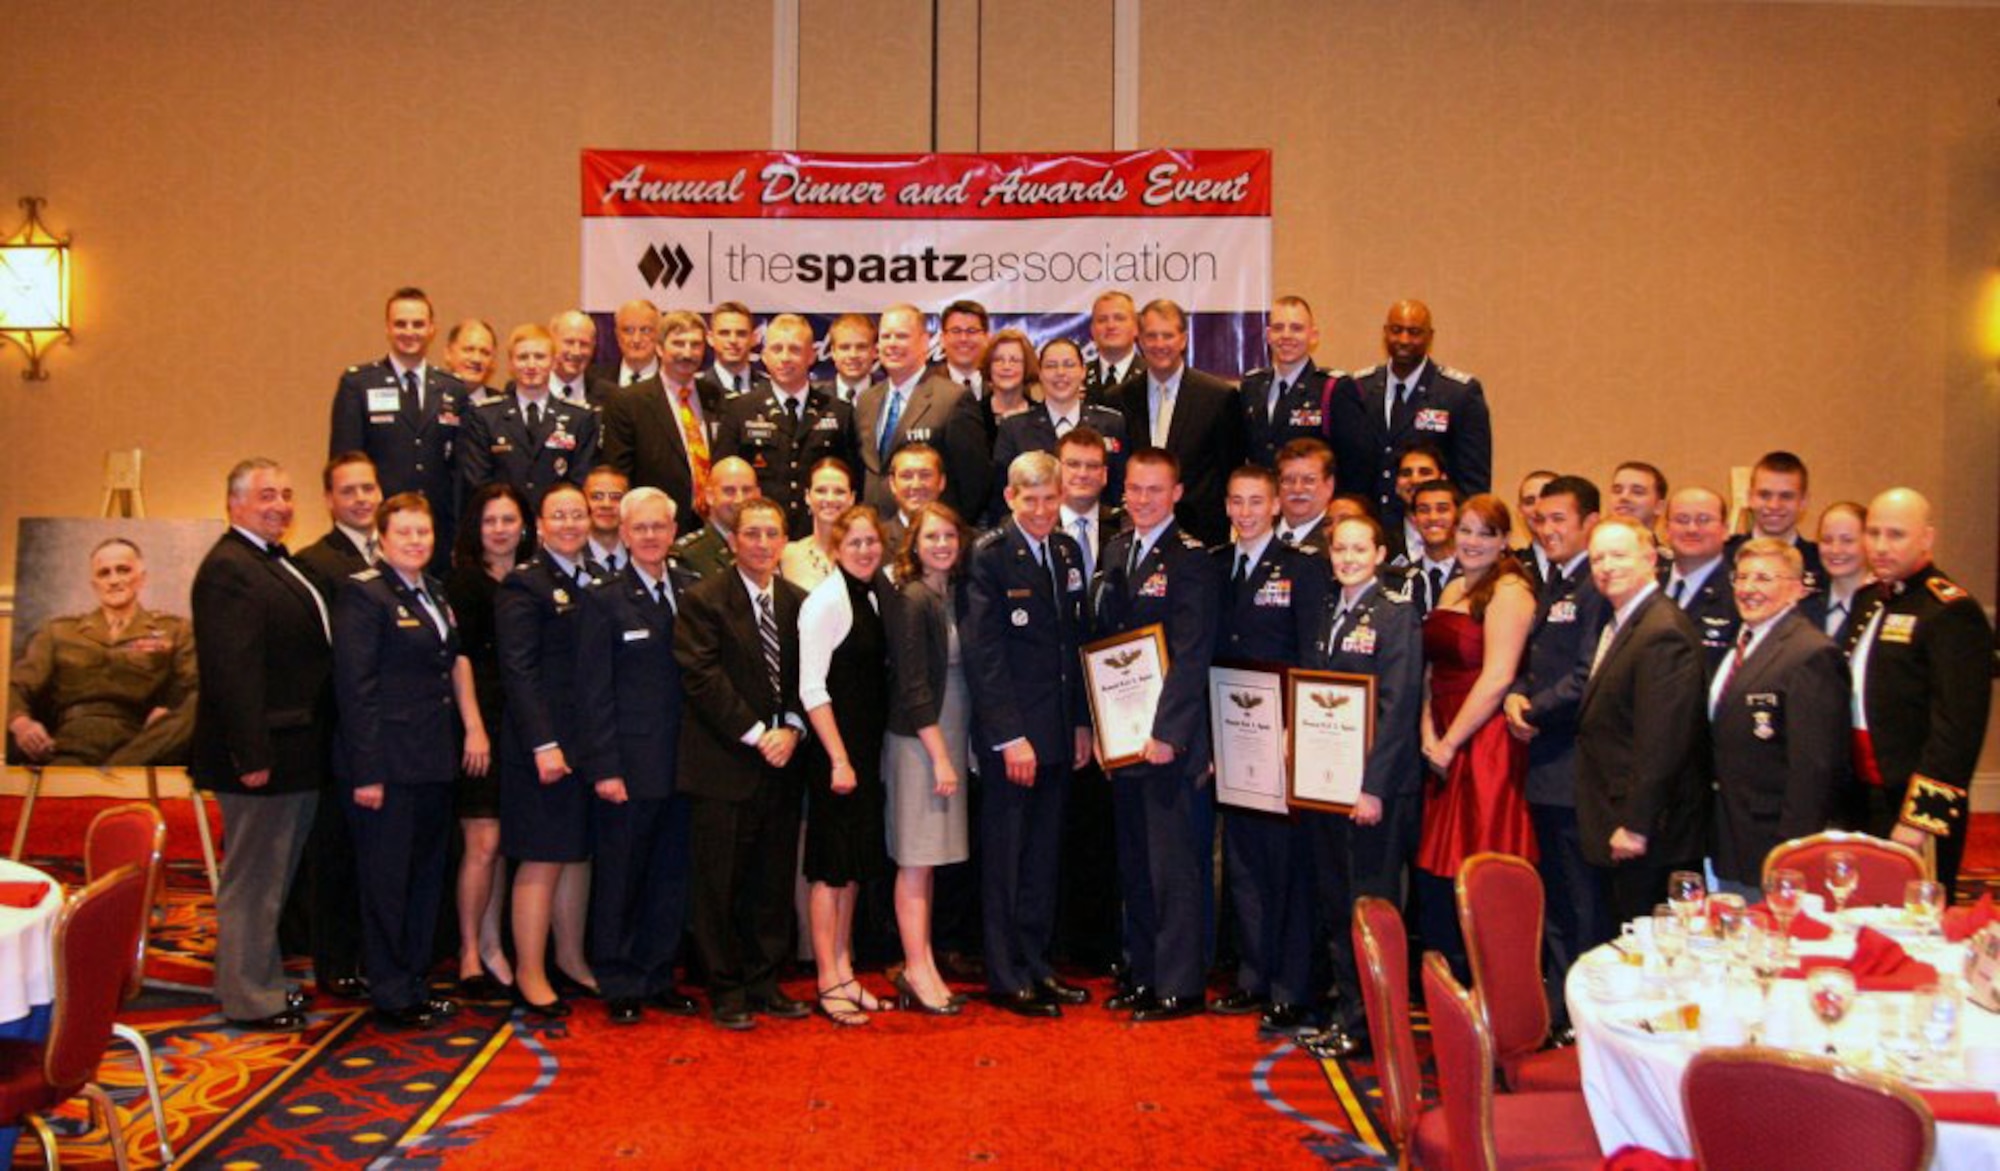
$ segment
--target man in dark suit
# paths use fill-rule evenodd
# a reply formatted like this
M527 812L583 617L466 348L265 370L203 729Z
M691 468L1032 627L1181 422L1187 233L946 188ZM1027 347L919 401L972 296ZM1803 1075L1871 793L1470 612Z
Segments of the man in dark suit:
M875 323L864 315L849 313L836 318L827 328L827 355L834 368L834 377L827 389L832 396L852 407L857 406L862 395L873 382L876 363Z
M626 568L587 590L579 616L578 656L598 667L578 673L579 770L594 787L591 966L613 1024L638 1023L646 1001L674 1015L693 1015L697 1004L675 988L675 965L687 916L689 871L689 806L676 784L682 714L682 679L673 648L676 601L695 581L670 567L668 556L675 533L674 502L657 488L640 488L620 501L622 543L631 556Z
M1913 490L1898 487L1875 497L1868 509L1863 539L1876 580L1858 607L1850 651L1857 711L1856 768L1866 788L1869 831L1919 849L1934 843L1939 881L1954 885L1970 828L1970 788L1989 719L1993 630L1978 601L1931 563L1935 534L1929 502Z
M1181 528L1208 545L1228 538L1224 506L1227 476L1240 460L1241 419L1233 388L1221 380L1186 366L1187 318L1182 307L1163 298L1149 303L1141 313L1140 347L1145 366L1144 377L1129 380L1121 392L1120 409L1125 416L1127 432L1135 446L1155 446L1175 455L1181 491L1175 513Z
M1580 476L1558 475L1540 487L1534 507L1538 544L1549 566L1538 588L1537 612L1521 667L1502 706L1512 735L1528 744L1528 769L1525 789L1536 837L1547 912L1544 971L1555 1030L1568 1027L1563 982L1571 965L1586 951L1610 939L1614 930L1602 873L1585 859L1577 821L1576 733L1579 707L1599 638L1612 612L1593 581L1588 564L1588 540L1599 519L1601 499L1597 485Z
M1391 531L1401 520L1401 504L1393 490L1393 476L1398 453L1420 438L1438 444L1445 456L1443 472L1471 496L1491 491L1492 425L1481 385L1472 375L1434 363L1428 356L1434 335L1430 310L1421 302L1406 299L1391 306L1383 329L1388 362L1354 374L1351 393L1336 393L1329 406L1328 433L1337 455L1341 492L1365 492L1375 500L1379 519Z
M1086 367L1085 396L1088 401L1116 409L1121 401L1121 387L1140 372L1141 364L1135 359L1139 325L1137 306L1130 294L1122 290L1107 290L1094 299L1089 327L1092 344Z
M555 344L554 370L550 382L550 394L574 405L600 409L617 386L613 379L592 368L591 363L596 350L597 328L594 319L579 309L569 309L555 315L547 326Z
M316 987L347 1000L367 997L367 986L361 975L361 928L354 846L346 807L350 802L345 786L334 782L331 769L320 794L304 861L307 898L295 890L285 911L285 931L311 940ZM370 567L378 544L374 518L383 499L372 461L358 451L332 457L322 472L325 501L334 526L319 540L299 551L295 559L329 605L352 575Z
M1097 636L1126 634L1156 623L1164 627L1168 665L1160 698L1139 758L1112 770L1120 876L1127 911L1132 989L1105 1002L1108 1009L1132 1009L1134 1022L1167 1021L1204 1011L1204 872L1212 858L1199 835L1196 804L1210 801L1202 781L1210 761L1206 674L1212 654L1217 590L1210 561L1199 539L1181 529L1173 511L1183 495L1173 454L1157 448L1141 448L1128 460L1125 498L1132 526L1106 544L1093 587Z
M1645 915L1660 901L1670 871L1697 868L1707 833L1710 757L1703 706L1706 680L1699 637L1686 616L1660 593L1655 573L1657 553L1652 533L1626 517L1600 520L1589 542L1592 575L1613 616L1599 639L1579 710L1577 740L1578 821L1584 858L1607 871L1613 912L1619 922Z
M706 331L698 315L683 310L670 313L661 321L663 358L656 372L613 393L603 409L601 433L604 461L624 474L632 487L659 487L673 497L684 530L704 508L718 400L703 397L696 382L704 351Z
M406 286L393 293L385 306L390 355L372 364L350 366L340 379L333 402L328 455L360 450L374 461L384 495L417 490L432 504L437 526L437 550L431 567L440 573L449 568L449 549L456 530L458 437L469 404L467 390L457 378L427 363L426 354L437 330L431 303L423 290Z
M891 457L905 443L922 443L936 449L942 458L947 482L942 499L964 517L976 517L987 499L991 453L980 408L960 386L926 368L930 338L924 313L912 305L897 305L881 314L876 349L886 377L863 394L856 406L856 427L863 482L860 500L887 516L896 510L888 480Z
M759 388L722 401L714 451L717 458L740 456L754 468L762 495L786 507L789 537L800 540L812 534L812 520L806 494L811 470L822 459L837 458L852 471L858 467L858 442L852 407L836 398L828 388L809 382L815 340L810 323L795 314L782 314L765 327L762 358L771 380L760 381Z
M1714 671L1734 647L1739 618L1725 553L1726 505L1720 495L1704 487L1684 487L1671 496L1666 515L1667 540L1672 550L1672 563L1661 566L1659 579L1668 600L1680 607L1698 632L1709 670Z
M597 463L599 416L592 408L563 400L549 392L556 344L547 330L535 324L516 328L508 341L507 354L512 375L511 392L489 403L473 408L465 426L459 461L467 499L489 482L510 481L535 509L550 486L563 481L581 486L588 472Z
M467 318L448 329L445 347L445 369L464 385L469 405L477 405L493 397L489 384L495 368L498 344L495 333L489 324L477 318Z
M807 1007L778 990L777 970L790 951L794 924L792 897L803 783L793 757L806 728L798 697L798 615L805 593L775 574L785 539L785 513L772 501L752 500L738 512L736 565L686 590L675 626L675 655L681 669L685 708L679 747L678 786L690 799L693 937L709 979L712 1020L721 1027L738 1030L754 1027L753 1010L785 1018L804 1017Z
M1345 371L1328 371L1315 366L1311 355L1320 338L1311 306L1299 296L1281 296L1274 301L1267 323L1266 336L1272 365L1246 373L1239 391L1245 461L1275 469L1279 450L1294 439L1318 437L1325 433L1325 405L1334 385L1348 380Z
M1332 449L1317 438L1297 438L1287 442L1276 454L1280 493L1280 517L1275 530L1280 541L1311 553L1323 553L1330 527L1326 514L1332 501L1335 475Z
M194 783L216 795L228 837L217 893L216 991L225 1017L241 1027L297 1031L306 1019L289 997L277 935L279 913L307 841L327 768L332 724L330 622L327 605L281 544L295 514L290 479L274 461L252 458L235 465L228 478L227 508L231 527L205 556L192 587L192 610L200 678L190 771Z
M660 369L661 315L656 306L644 299L636 299L620 305L614 314L614 339L620 352L620 360L609 367L600 369L598 374L614 389L626 387L656 376Z
M965 672L979 724L980 775L986 780L980 819L984 956L990 998L999 1008L1026 1017L1059 1017L1062 1004L1082 1004L1089 993L1058 978L1050 962L1063 822L1072 773L1089 758L1091 738L1077 651L1085 635L1087 584L1081 547L1059 530L1060 466L1048 453L1030 452L1017 457L1007 471L1010 519L978 540L969 557L964 645Z
M1803 559L1794 546L1774 538L1756 538L1742 545L1734 558L1734 591L1743 622L1737 642L1716 672L1707 696L1718 793L1712 865L1724 886L1754 900L1760 896L1763 860L1781 842L1827 828L1842 790L1851 782L1850 722L1851 686L1844 655L1796 609L1802 591Z
M1293 1034L1311 1024L1312 939L1315 926L1311 841L1304 822L1287 814L1232 806L1223 812L1224 855L1230 901L1235 913L1240 960L1235 988L1209 1005L1212 1011L1226 1015L1247 1014L1269 1004L1268 1027ZM1230 474L1225 505L1237 539L1210 551L1212 577L1222 582L1215 653L1217 658L1300 667L1320 634L1331 582L1327 560L1276 540L1273 528L1280 510L1276 472L1248 463Z
M754 394L767 387L769 381L763 372L755 369L751 361L751 351L757 340L755 320L748 307L737 301L725 301L715 306L710 315L706 341L716 360L699 374L698 383L703 399L720 404L738 396Z
M1351 813L1301 812L1313 842L1320 924L1327 941L1336 998L1326 1030L1303 1038L1305 1046L1319 1057L1346 1056L1364 1047L1368 1035L1362 988L1352 941L1352 909L1355 899L1370 895L1403 906L1408 862L1415 850L1420 825L1424 778L1419 732L1424 696L1421 625L1414 608L1379 587L1377 574L1385 556L1379 523L1365 516L1340 520L1331 527L1329 557L1338 589L1325 609L1306 664L1313 669L1368 676L1375 681L1374 739L1364 769L1359 799Z

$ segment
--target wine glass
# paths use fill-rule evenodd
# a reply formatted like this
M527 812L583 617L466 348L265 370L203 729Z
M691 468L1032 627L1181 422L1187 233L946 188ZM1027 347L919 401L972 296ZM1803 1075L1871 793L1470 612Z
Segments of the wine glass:
M1775 921L1778 935L1789 946L1791 924L1799 913L1806 885L1803 873L1795 869L1779 868L1767 873L1764 880L1765 902Z
M1919 879L1906 882L1904 901L1905 913L1910 922L1927 938L1938 929L1943 913L1945 897L1943 884L1932 880Z
M1837 919L1844 910L1845 904L1858 887L1861 878L1855 855L1847 850L1831 851L1826 858L1824 879L1827 890L1834 903L1834 914Z
M1836 1052L1832 1039L1834 1029L1846 1015L1856 996L1856 981L1853 973L1845 968L1827 966L1810 969L1806 980L1808 1001L1816 1017L1826 1026L1828 1034L1827 1052Z
M1692 920L1705 910L1707 892L1702 875L1695 871L1675 871L1670 874L1668 885L1668 904L1680 918L1684 936L1693 931Z
M1656 907L1653 919L1653 936L1655 948L1662 957L1665 977L1671 982L1678 957L1686 950L1688 938L1688 928L1677 910L1666 906Z
M1752 973L1762 994L1762 1019L1768 1024L1771 1008L1771 995L1776 981L1788 967L1782 940L1778 936L1759 927L1755 920L1747 919L1740 933L1744 939L1744 947Z
M1913 997L1912 1012L1925 1052L1925 1062L1934 1077L1948 1078L1957 1064L1960 1032L1963 1015L1963 994L1954 981L1947 980L1918 988Z

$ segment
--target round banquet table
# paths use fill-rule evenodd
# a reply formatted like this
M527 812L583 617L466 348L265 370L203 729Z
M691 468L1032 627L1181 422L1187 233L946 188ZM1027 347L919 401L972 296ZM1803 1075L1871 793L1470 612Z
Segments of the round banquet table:
M1609 1152L1632 1143L1666 1155L1692 1158L1692 1146L1683 1116L1680 1087L1683 1072L1704 1041L1695 1033L1649 1035L1631 1026L1637 1018L1702 996L1669 996L1648 969L1636 997L1614 997L1589 975L1593 967L1621 963L1611 944L1588 953L1568 972L1565 995L1576 1036L1585 1097L1601 1148ZM1820 1053L1828 1033L1810 1013L1802 979L1779 979L1773 987L1769 1026L1773 1045ZM1940 1121L1932 1167L1944 1171L2000 1169L2000 1127ZM1978 1048L2000 1052L2000 1016L1966 1003L1961 1040L1967 1054ZM1857 1029L1876 1029L1883 1001L1908 993L1862 992L1837 1038L1844 1045ZM1847 955L1853 950L1854 934L1843 931L1822 942L1794 941L1796 955ZM1964 953L1963 945L1909 949L1942 972L1958 973ZM1731 1004L1754 1015L1756 999L1739 990ZM1977 1089L1970 1080L1957 1080L1939 1089ZM1741 1037L1731 1036L1716 1043L1742 1044ZM1848 1048L1873 1049L1866 1043Z
M0 907L0 1039L40 1041L46 1037L50 1023L53 982L51 941L55 921L65 895L60 885L44 873L24 864L0 858L0 882L43 881L49 886L38 904L31 908ZM0 1154L11 1157L20 1128L0 1127Z

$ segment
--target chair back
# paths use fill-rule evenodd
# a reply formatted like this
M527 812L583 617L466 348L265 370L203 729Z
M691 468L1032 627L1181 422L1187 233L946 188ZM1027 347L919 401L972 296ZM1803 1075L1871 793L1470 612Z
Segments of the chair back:
M140 930L132 972L123 996L127 1001L138 995L143 983L148 920L159 881L167 830L165 819L157 807L147 802L133 802L105 809L94 818L87 831L84 854L86 882L127 865L138 865L144 870L146 895L140 911Z
M1875 1171L1915 1171L1930 1164L1936 1129L1929 1109L1912 1091L1888 1078L1847 1068L1832 1059L1752 1047L1705 1050L1693 1058L1682 1079L1683 1106L1699 1166L1717 1171L1819 1171L1832 1167L1865 1167Z
M1533 865L1516 856L1482 852L1464 860L1456 879L1457 912L1466 945L1472 980L1497 1054L1503 1064L1538 1051L1546 1040L1551 1025L1542 969L1544 892L1540 875Z
M1432 951L1424 956L1422 975L1425 1002L1430 1021L1441 1105L1445 1120L1454 1171L1494 1171L1499 1162L1493 1134L1494 1052L1476 997L1456 981L1443 954Z
M1762 872L1766 876L1779 867L1799 870L1804 875L1808 891L1824 894L1826 858L1832 852L1845 850L1854 856L1860 881L1847 906L1902 906L1907 881L1933 878L1931 865L1920 852L1896 842L1856 832L1825 831L1780 843L1767 854Z
M1421 1111L1421 1069L1410 1017L1407 936L1400 913L1394 904L1380 897L1366 896L1356 899L1352 921L1352 938L1387 1124L1398 1150L1405 1149L1413 1136Z
M137 952L147 894L146 872L136 865L118 868L70 897L58 914L51 939L54 962L53 1013L44 1056L44 1077L65 1097L95 1080Z

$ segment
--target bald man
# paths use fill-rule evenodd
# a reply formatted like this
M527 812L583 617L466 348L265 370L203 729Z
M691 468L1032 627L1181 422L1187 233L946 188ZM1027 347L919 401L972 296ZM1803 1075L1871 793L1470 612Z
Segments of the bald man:
M1491 491L1492 445L1491 422L1480 381L1470 374L1435 363L1429 353L1435 335L1430 310L1422 301L1402 300L1389 307L1383 334L1388 361L1355 374L1351 390L1337 390L1329 403L1326 427L1336 453L1340 492L1366 493L1375 503L1379 521L1391 532L1401 523L1405 503L1395 493L1394 474L1400 452L1419 439L1435 444L1445 455L1444 473L1470 496Z
M696 580L712 576L735 564L735 532L739 513L743 504L762 495L756 470L745 460L731 455L716 461L708 479L705 506L707 523L685 532L671 547L675 565Z
M598 408L617 384L590 367L597 346L597 325L589 315L578 309L569 309L555 315L547 326L555 344L553 372L550 381L550 394L574 405Z
M1913 490L1897 487L1874 498L1864 526L1864 549L1877 581L1858 602L1849 651L1853 686L1856 770L1866 788L1869 832L1921 849L1935 847L1937 877L1948 886L1955 883L1969 827L1969 790L1987 726L1991 693L1990 660L1994 632L1978 602L1932 563L1935 527L1930 502Z

